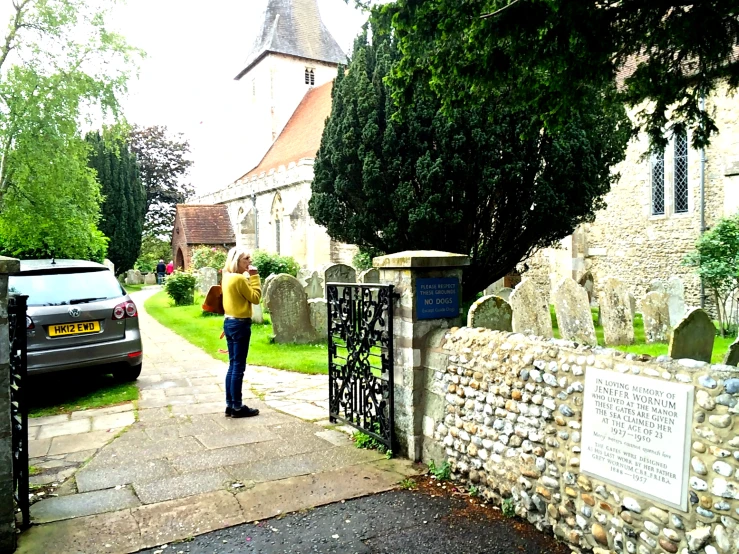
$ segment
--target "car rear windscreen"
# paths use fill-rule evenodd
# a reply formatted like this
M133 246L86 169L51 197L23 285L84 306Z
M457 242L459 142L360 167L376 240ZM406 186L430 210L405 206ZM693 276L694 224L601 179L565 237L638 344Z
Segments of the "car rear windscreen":
M48 274L37 274L17 275L9 277L9 293L28 295L28 306L48 306L74 304L117 298L125 294L117 281L111 272L106 270Z

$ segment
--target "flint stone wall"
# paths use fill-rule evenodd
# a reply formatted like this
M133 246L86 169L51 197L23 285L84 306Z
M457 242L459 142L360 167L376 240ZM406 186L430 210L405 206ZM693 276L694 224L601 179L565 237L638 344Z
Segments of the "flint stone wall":
M578 346L568 341L527 338L522 335L476 328L455 328L430 334L422 355L425 377L423 393L423 460L449 461L456 480L475 485L487 499L497 503L512 496L517 514L574 546L603 554L613 552L656 554L665 552L725 554L739 552L739 412L739 370L734 367L663 357L652 359L598 347ZM579 472L584 380L589 367L696 386L689 443L688 512L673 508Z

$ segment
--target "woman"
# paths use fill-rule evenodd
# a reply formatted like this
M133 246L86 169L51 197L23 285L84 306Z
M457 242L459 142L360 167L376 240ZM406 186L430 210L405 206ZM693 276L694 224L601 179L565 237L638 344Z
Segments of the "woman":
M222 288L225 317L224 322L224 331L227 341L229 357L229 367L225 382L226 394L226 417L242 418L256 416L260 411L242 404L242 385L251 333L252 304L259 304L261 297L261 284L257 268L251 265L251 255L241 248L235 247L229 251L223 271Z

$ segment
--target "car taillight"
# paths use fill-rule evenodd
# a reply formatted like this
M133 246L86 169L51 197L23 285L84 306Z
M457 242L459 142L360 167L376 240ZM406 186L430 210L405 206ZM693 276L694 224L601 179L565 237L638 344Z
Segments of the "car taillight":
M134 303L129 301L118 304L113 311L113 319L118 320L123 319L127 317L130 318L137 317L137 309Z
M35 327L35 326L32 320L29 316L26 316L26 324L27 330L34 329Z

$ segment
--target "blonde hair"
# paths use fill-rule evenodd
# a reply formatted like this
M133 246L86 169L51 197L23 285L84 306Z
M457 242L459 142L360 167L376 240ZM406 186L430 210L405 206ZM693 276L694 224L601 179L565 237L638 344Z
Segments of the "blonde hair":
M251 253L243 247L238 247L238 246L229 250L225 264L223 270L224 273L237 273L238 269L238 262L242 256L251 256Z

